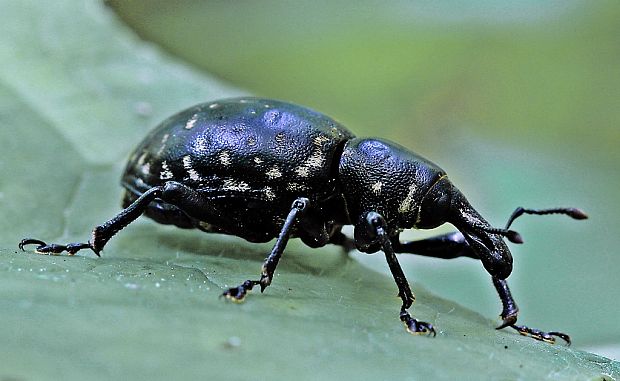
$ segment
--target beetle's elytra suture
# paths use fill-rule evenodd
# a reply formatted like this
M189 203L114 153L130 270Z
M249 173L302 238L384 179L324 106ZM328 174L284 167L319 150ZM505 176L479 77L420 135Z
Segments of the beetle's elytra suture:
M494 228L474 209L441 168L401 146L381 139L358 138L331 118L306 108L279 101L244 97L196 105L165 120L142 141L130 158L122 178L124 189L123 210L110 220L94 228L88 243L48 244L40 240L28 238L21 241L19 247L35 243L38 253L58 254L65 251L72 255L87 247L98 255L108 241L118 232L143 214L160 223L238 236L252 242L266 242L276 237L275 245L263 265L259 280L249 280L224 292L225 297L240 302L253 287L259 285L262 292L272 281L274 272L289 238L297 237L313 249L332 243L348 251L355 248L366 253L384 252L402 301L399 317L410 333L436 334L432 324L416 320L408 312L415 298L394 253L407 253L449 259L463 256L480 260L491 276L502 303L502 323L497 329L511 327L521 334L552 343L559 337L570 344L570 336L559 332L546 332L516 324L518 309L506 281L512 270L512 256L503 238L515 243L522 243L520 234L508 229L514 220L524 214L564 214L576 219L588 218L585 213L575 207L537 210L517 208L503 228ZM448 222L460 231L413 242L400 242L399 233L404 229L429 229ZM354 225L354 239L350 239L341 232L343 225Z

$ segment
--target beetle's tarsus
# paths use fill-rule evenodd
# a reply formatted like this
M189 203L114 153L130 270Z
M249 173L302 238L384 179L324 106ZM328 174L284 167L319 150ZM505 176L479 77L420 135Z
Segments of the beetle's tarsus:
M43 241L36 239L28 238L24 238L26 239L23 239L19 242L18 247L21 251L25 251L24 246L26 245L35 244L39 246L39 247L48 245Z
M48 244L43 241L37 239L28 238L22 239L18 245L19 249L24 251L24 246L33 244L37 245L35 252L40 254L55 255L63 253L61 252L66 252L70 255L76 254L79 250L87 248L93 249L90 243L70 243L65 245L57 244ZM96 252L95 252L98 256L100 255Z
M570 337L566 334L554 331L547 332L525 326L516 325L519 310L512 296L506 280L493 277L493 283L500 298L503 306L501 317L503 320L502 324L495 329L499 330L508 327L515 329L521 334L532 338L552 344L556 342L556 337L560 338L570 345Z
M425 334L429 335L436 336L436 332L432 324L425 322L419 321L411 316L407 311L403 309L400 314L400 319L405 325L407 331L412 334Z
M248 291L252 290L254 286L255 286L261 283L258 281L251 280L247 280L240 285L236 287L230 288L221 295L227 299L236 302L243 302Z
M513 325L508 326L514 329L522 335L530 337L537 340L552 344L556 344L556 338L560 338L569 346L571 345L571 341L570 336L564 333L555 331L551 331L547 332L536 329L533 329L526 326L522 326L513 324Z

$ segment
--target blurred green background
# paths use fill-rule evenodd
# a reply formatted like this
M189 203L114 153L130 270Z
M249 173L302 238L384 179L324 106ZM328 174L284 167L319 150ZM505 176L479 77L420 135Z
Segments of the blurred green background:
M523 321L571 332L579 346L620 358L620 302L620 261L617 229L620 149L620 3L616 1L442 1L438 2L316 1L127 1L115 0L108 2L139 35L204 70L261 96L283 99L307 105L337 118L360 136L379 136L395 140L441 165L473 203L493 223L501 226L515 207L577 206L589 212L590 221L578 222L560 217L525 217L514 226L523 234L527 244L514 248L516 268L510 279ZM487 316L497 316L499 304L487 277L478 263L465 259L448 262L410 257L400 259L413 283L420 282L434 292L461 303ZM381 256L361 257L357 258L372 267L386 270ZM428 236L417 232L409 238Z

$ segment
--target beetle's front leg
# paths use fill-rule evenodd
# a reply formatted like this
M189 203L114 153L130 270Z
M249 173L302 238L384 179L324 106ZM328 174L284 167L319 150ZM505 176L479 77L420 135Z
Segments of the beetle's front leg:
M399 264L386 229L386 223L383 217L379 214L375 212L371 212L365 217L370 231L375 234L378 239L385 254L387 262L399 290L399 296L403 302L399 316L401 321L405 324L407 331L413 334L431 334L435 336L436 332L432 324L425 322L419 321L411 316L407 310L410 308L415 300L415 297Z
M494 287L495 287L501 300L503 308L500 316L504 322L495 329L502 329L508 327L512 328L521 334L542 341L549 343L556 343L556 337L562 339L569 345L571 344L570 336L561 332L551 331L547 332L536 329L530 328L526 326L516 325L518 312L519 310L512 296L506 280L495 277L492 277Z
M238 302L242 302L248 291L252 290L254 286L261 285L261 292L263 292L267 286L271 284L275 270L289 239L293 225L304 212L308 209L310 202L307 198L298 198L293 202L292 206L274 246L270 254L263 262L260 280L247 280L240 285L229 289L222 294L225 298Z
M400 242L397 237L392 240L396 252L414 254L445 259L451 259L459 257L468 257L477 259L477 255L469 245L461 233L456 232L416 241ZM502 323L497 329L502 329L508 327L513 328L521 334L532 338L550 343L555 343L556 337L560 338L570 344L570 337L566 334L560 332L552 331L547 332L525 326L516 325L519 309L511 294L507 281L496 277L492 277L493 284L500 298L503 307L501 315Z

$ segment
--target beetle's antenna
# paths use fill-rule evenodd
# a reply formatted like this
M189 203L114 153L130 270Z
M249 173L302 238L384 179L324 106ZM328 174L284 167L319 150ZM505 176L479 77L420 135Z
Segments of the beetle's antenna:
M588 217L586 213L580 209L576 208L557 208L536 210L534 209L526 209L519 206L510 216L504 229L489 227L477 224L472 226L474 229L504 236L511 242L519 244L523 243L522 236L517 232L509 229L512 224L516 219L525 214L536 215L563 214L578 220L587 219Z
M587 219L588 215L580 209L576 208L557 208L536 210L534 209L526 209L518 206L509 218L505 228L507 230L516 219L524 214L539 215L558 214L562 214L570 216L570 217L578 220Z
M515 243L520 244L524 242L522 237L517 231L499 228L488 227L480 225L473 225L472 227L477 230L482 231L493 234L497 234L505 237L511 242Z

